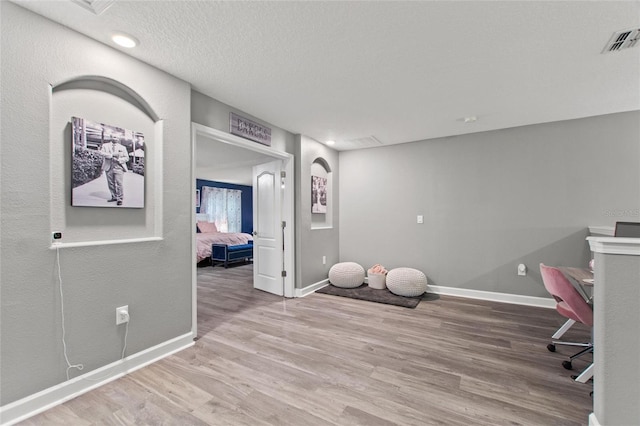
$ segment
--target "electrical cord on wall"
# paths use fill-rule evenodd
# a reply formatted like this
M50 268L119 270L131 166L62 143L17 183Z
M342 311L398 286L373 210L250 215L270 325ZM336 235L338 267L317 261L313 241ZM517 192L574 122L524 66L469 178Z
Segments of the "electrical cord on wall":
M127 339L129 328L129 322L127 322L125 328L124 344L122 352L119 361L123 361L125 356L125 353L127 345ZM98 382L111 377L112 376L108 373L100 377L94 378L83 378L83 380ZM109 369L110 371L113 367Z
M59 247L56 247L56 258L59 286L60 297L61 315L62 340L64 357L67 364L66 375L67 381L70 380L69 373L70 368L77 368L80 372L84 368L83 364L71 364L68 357L66 341L65 317L64 312L64 303L63 286L61 274Z
M125 356L125 353L127 345L127 339L129 328L129 322L127 322L125 328L125 332L123 349L119 361L123 361ZM98 382L111 377L112 376L108 373L100 377L94 378L83 378L83 380ZM109 369L110 371L113 367Z
M62 340L64 357L67 364L66 375L67 381L70 380L69 371L70 369L75 368L81 372L84 368L84 364L71 364L68 357L66 341L66 334L64 310L64 301L63 286L61 272L60 260L59 247L56 247L56 260L59 285L62 326ZM120 361L124 361L127 345L127 341L129 329L129 320L127 320L125 328L125 333L123 347L121 354ZM109 377L108 373L107 375L94 379L84 378L85 380L94 381L100 381Z
M120 361L124 360L125 356L125 353L127 345L127 340L129 329L129 321L126 322L125 330L124 343L122 351Z

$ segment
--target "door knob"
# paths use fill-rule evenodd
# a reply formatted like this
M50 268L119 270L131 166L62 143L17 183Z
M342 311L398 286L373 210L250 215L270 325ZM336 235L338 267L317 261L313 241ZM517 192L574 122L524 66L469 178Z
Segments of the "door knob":
M257 231L253 231L252 234L253 236L257 236L258 235Z

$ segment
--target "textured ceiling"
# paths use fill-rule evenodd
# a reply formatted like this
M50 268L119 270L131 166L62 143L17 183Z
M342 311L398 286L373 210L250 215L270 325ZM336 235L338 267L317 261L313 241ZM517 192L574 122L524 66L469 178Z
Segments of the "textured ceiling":
M375 138L383 145L640 109L640 47L605 54L601 51L614 32L640 26L640 1L407 1L379 2L353 1L245 2L183 1L118 1L98 17L70 1L15 1L15 3L107 44L113 31L124 31L140 39L139 47L125 52L191 83L194 89L284 129L323 141L335 138L337 150L354 147L345 141ZM477 116L477 121L465 124L464 117Z

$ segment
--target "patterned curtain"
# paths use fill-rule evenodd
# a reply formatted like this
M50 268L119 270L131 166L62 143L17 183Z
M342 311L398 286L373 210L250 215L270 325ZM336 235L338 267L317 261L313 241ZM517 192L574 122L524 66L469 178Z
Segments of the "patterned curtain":
M242 191L229 189L203 186L202 189L200 212L208 214L214 221L219 232L241 232L241 221L242 217L241 204L241 197Z
M229 232L235 232L239 233L242 229L242 221L241 200L242 190L233 190L229 189L227 192L227 219Z

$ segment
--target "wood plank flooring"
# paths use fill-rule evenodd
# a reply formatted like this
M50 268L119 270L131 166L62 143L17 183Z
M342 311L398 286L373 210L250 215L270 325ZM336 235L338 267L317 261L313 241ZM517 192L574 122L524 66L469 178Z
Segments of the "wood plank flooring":
M431 295L414 309L410 309L320 294L289 300L252 289L252 264L228 268L198 268L198 324L200 340L192 347L21 423L25 425L65 424L72 425L478 425L586 425L592 408L591 385L573 382L560 362L576 350L560 346L555 354L545 348L552 333L565 321L554 310ZM564 337L568 340L587 341L589 330L576 324ZM577 371L587 366L591 358L573 362Z

